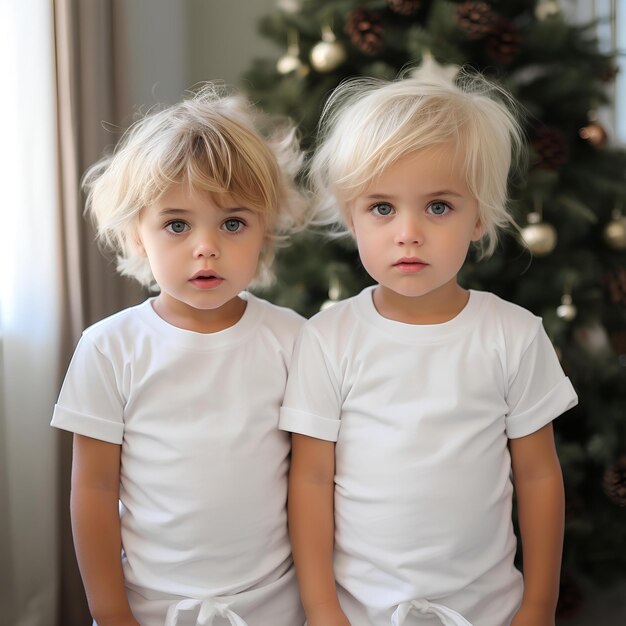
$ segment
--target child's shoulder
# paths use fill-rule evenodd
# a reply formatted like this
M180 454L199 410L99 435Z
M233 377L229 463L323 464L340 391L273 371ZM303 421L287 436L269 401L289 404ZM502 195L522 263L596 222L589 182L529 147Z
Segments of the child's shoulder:
M258 311L264 325L269 327L278 334L297 334L306 319L298 313L289 308L272 303L256 295L249 293L245 293L244 297L248 302L252 302Z
M503 327L508 330L518 332L526 330L531 333L536 332L537 328L543 324L541 318L519 305L506 300L491 292L471 290L472 297L476 298L481 302L480 313L480 320L485 324Z
M351 297L332 303L331 305L323 308L304 323L304 328L314 333L318 333L323 336L329 336L335 333L344 334L349 334L354 328L358 315L359 303L362 299L370 296L365 293L370 291L367 289L360 293Z
M92 324L83 331L82 335L96 342L104 337L112 335L123 335L126 333L134 333L142 315L145 315L151 307L151 298L139 304L128 307Z
M124 309L92 324L83 331L77 347L83 354L94 352L103 355L107 358L116 359L121 362L135 352L136 345L149 335L155 336L155 332L146 321L152 312L151 298L141 303Z

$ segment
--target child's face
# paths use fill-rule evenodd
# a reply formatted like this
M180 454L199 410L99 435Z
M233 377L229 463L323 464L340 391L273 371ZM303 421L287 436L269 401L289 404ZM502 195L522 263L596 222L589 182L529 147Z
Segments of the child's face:
M200 331L205 320L210 330L219 330L221 320L231 320L223 326L230 325L237 310L242 311L241 302L236 296L248 286L256 272L260 253L266 237L260 214L236 203L233 198L225 196L220 199L222 208L215 203L215 198L208 192L191 190L187 184L174 184L159 200L144 209L139 218L138 235L140 251L147 256L153 274L161 290L157 300L159 314L174 325Z
M469 191L452 146L443 145L410 154L400 159L382 172L350 206L349 224L356 240L361 260L366 270L379 284L379 296L401 307L418 303L425 306L430 302L437 306L458 293L457 274L464 262L471 242L480 239L482 230L478 215L478 203Z

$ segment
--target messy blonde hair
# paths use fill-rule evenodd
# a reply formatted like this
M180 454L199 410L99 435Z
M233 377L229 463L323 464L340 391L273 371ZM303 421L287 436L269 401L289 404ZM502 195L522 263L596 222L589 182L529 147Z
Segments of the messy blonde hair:
M83 186L87 194L86 210L94 219L99 240L117 254L117 267L120 273L133 277L146 287L157 288L147 259L140 252L136 242L137 223L142 209L153 203L174 184L185 183L192 188L210 192L217 198L227 193L261 216L267 242L261 254L253 285L267 285L272 279L271 268L276 244L284 242L291 233L305 226L308 203L294 182L302 164L302 157L293 125L265 117L241 96L220 84L204 83L196 93L170 107L149 112L127 130L111 155L94 164L84 175Z
M478 203L479 217L483 227L483 235L478 244L483 256L491 255L497 244L499 230L515 222L507 210L507 185L512 163L521 153L523 137L512 98L506 91L476 74L462 73L456 82L435 73L418 68L391 81L368 78L349 79L338 86L325 105L319 127L319 145L309 167L309 181L317 199L317 223L343 223L336 230L345 234L351 202L364 192L378 175L403 156L428 148L445 144L453 145L464 172L468 187Z

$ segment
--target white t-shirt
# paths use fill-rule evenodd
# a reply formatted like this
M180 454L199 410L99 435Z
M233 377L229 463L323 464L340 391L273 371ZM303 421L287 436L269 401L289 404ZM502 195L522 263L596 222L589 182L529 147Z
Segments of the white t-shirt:
M121 445L121 469L120 508L126 586L150 598L165 595L200 599L230 596L266 586L282 588L285 615L300 611L296 583L285 585L276 581L294 577L286 521L286 505L289 435L278 430L278 418L295 337L303 321L299 315L246 293L241 295L248 303L239 322L220 332L205 334L184 330L168 324L155 313L150 300L105 319L85 330L74 355L53 414L52 425L72 432ZM275 624L293 626L293 622L277 615ZM263 593L253 595L262 604Z
M394 624L435 624L432 617L452 610L461 615L450 623L496 626L508 625L522 597L522 579L513 564L516 543L511 521L512 489L507 441L534 432L577 403L576 395L537 316L490 293L471 291L467 306L451 321L434 325L413 325L385 319L374 308L371 286L355 297L339 303L304 324L294 353L279 428L336 443L335 512L335 573L341 601L353 625L387 626L398 608Z

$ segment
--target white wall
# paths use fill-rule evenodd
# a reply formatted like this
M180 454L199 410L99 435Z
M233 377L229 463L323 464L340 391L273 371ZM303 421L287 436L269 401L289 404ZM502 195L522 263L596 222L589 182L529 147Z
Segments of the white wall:
M242 73L249 68L252 58L276 55L277 48L270 40L264 39L257 33L257 24L260 17L269 13L275 9L276 0L186 0L189 23L189 49L187 77L190 84L205 80L221 79L230 84L237 84Z
M275 8L275 0L133 0L117 5L121 11L116 24L116 43L131 62L123 69L124 92L122 99L126 102L129 115L157 103L174 103L189 89L200 81L221 79L229 84L237 84L242 73L247 70L252 59L259 56L276 55L277 47L257 33L257 21Z
M121 100L125 103L129 113L148 108L156 103L173 103L179 100L187 86L186 70L188 49L187 0L126 0L116 5L116 9L120 14L116 16L115 31L115 45L119 47L121 57L130 60L119 69L122 73L122 91Z

